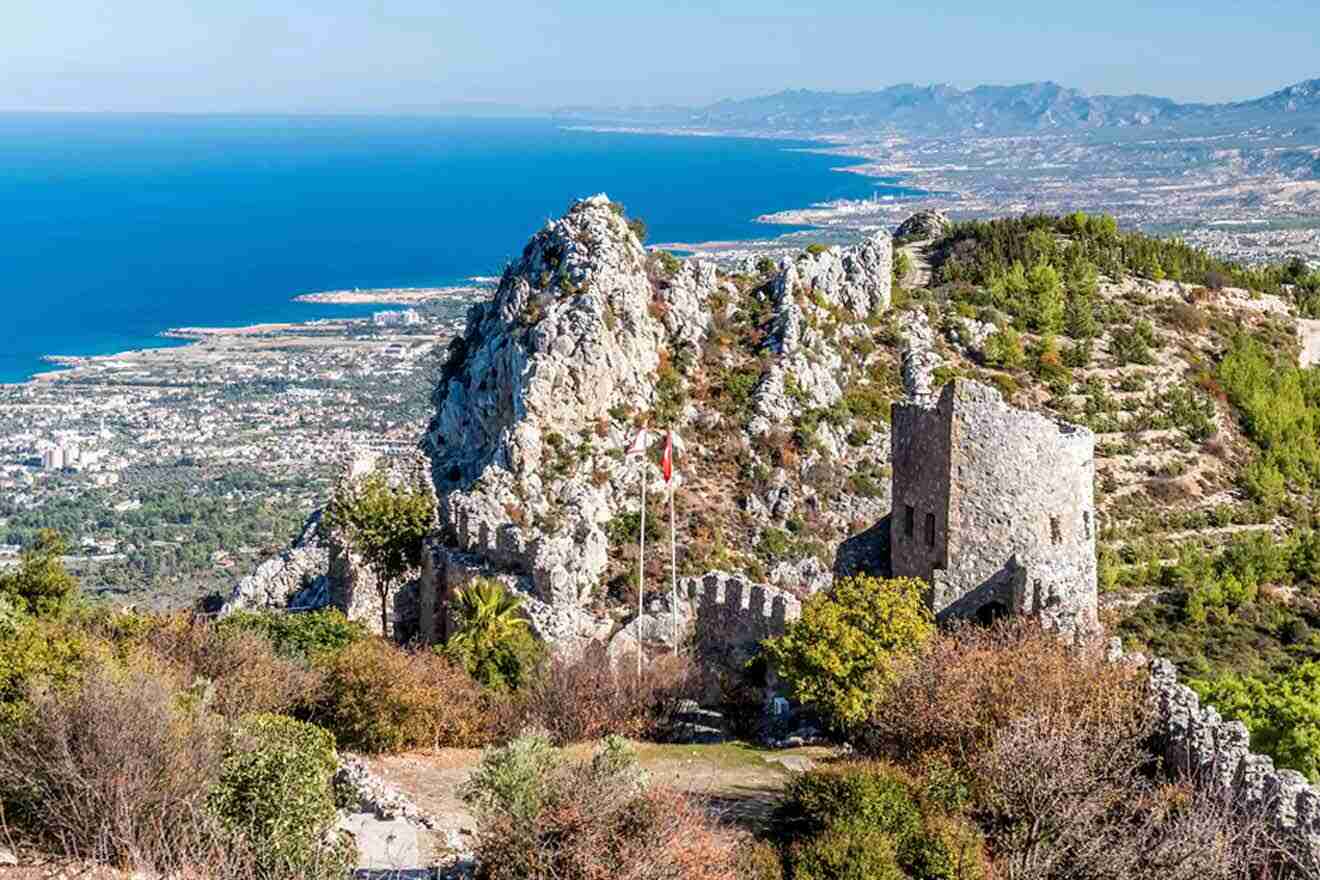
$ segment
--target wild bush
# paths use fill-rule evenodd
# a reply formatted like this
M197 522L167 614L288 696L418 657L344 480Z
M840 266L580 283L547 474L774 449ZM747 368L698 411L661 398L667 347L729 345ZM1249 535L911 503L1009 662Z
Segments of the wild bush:
M1278 767L1293 769L1305 774L1312 782L1320 781L1320 662L1306 661L1277 676L1244 676L1228 673L1212 679L1193 679L1188 682L1207 703L1213 704L1225 718L1242 721L1249 731L1253 750L1271 756Z
M32 618L24 614L15 614L0 624L0 740L6 728L22 719L29 709L28 696L34 690L63 687L76 683L89 659L105 648L86 633L60 622Z
M91 623L92 631L106 632L114 642L117 653L125 658L146 654L158 656L190 680L205 683L211 696L210 708L232 720L251 713L291 713L302 710L309 696L316 692L320 675L301 661L278 655L272 641L257 631L241 627L225 627L185 613L165 615L124 616L116 615Z
M966 822L946 814L940 804L923 798L923 786L913 777L895 767L881 763L847 762L811 770L790 780L774 818L777 832L787 843L787 861L792 877L859 877L885 876L938 880L980 880L985 874L985 859L980 835Z
M1139 673L1120 664L1108 664L1098 652L1078 652L1031 621L1006 620L987 628L968 625L933 639L897 673L894 680L875 703L867 720L857 728L854 743L862 753L912 764L937 759L957 770L966 771L975 756L992 744L995 733L1023 716L1088 718L1115 727L1130 726L1145 717L1144 680Z
M801 617L788 625L783 635L763 641L763 653L799 700L816 708L835 726L846 729L865 719L904 658L915 652L934 631L933 618L924 601L925 582L905 578L882 580L860 575L838 580L830 591L813 596L803 606Z
M1118 877L1146 880L1288 876L1264 821L1211 791L1163 783L1149 775L1150 757L1136 727L1110 724L1100 717L1030 714L1016 719L994 734L990 747L976 756L977 812L993 843L997 869L1004 877L1037 880L1107 880Z
M1014 369L1023 366L1026 361L1026 355L1021 338L1017 331L1010 327L1003 327L993 332L987 339L984 348L985 363L992 366Z
M1261 451L1260 459L1244 472L1244 485L1254 499L1277 505L1288 483L1304 491L1314 491L1320 484L1320 370L1303 370L1283 360L1260 341L1243 335L1234 339L1229 350L1217 368L1216 375L1234 406L1240 411L1244 430Z
M687 656L664 656L646 660L639 679L634 662L626 656L613 663L600 646L592 646L578 654L552 653L505 703L500 728L511 733L530 728L546 731L554 743L563 744L597 739L612 734L634 738L658 738L666 732L681 701L695 696L698 683L695 666Z
M215 856L217 830L206 821L205 794L218 769L223 740L223 726L183 691L181 682L161 668L118 669L107 663L95 663L76 685L62 689L40 688L31 694L30 711L20 724L0 738L0 826L16 838L48 853L153 871L172 871Z
M277 715L261 714L245 718L230 731L216 780L207 793L206 806L236 836L247 841L255 852L259 872L270 877L342 877L353 864L352 848L336 842L324 843L337 815L332 780L337 764L332 736L314 725Z
M280 613L265 611L242 611L225 616L215 624L219 632L248 631L263 636L271 642L277 654L290 659L312 659L323 653L339 651L351 644L367 637L367 630L361 623L349 620L339 609L325 608L314 611L295 613Z
M620 740L608 740L589 760L565 764L548 756L544 740L529 744L516 740L506 748L489 754L463 792L477 817L474 850L478 860L477 878L488 880L736 880L737 837L719 831L698 807L679 794L650 786L631 751Z
M326 655L317 663L325 677L311 711L311 719L332 733L340 748L374 753L403 751L409 748L443 746L469 747L482 745L490 740L490 718L480 686L450 660L428 651L407 652L376 637L352 644L337 654Z

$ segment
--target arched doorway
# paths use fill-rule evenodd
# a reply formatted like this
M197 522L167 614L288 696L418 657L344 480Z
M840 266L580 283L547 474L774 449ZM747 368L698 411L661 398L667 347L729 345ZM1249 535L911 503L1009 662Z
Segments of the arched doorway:
M1003 603L996 601L991 601L980 607L976 613L976 619L979 624L983 626L989 626L1008 615L1008 609Z

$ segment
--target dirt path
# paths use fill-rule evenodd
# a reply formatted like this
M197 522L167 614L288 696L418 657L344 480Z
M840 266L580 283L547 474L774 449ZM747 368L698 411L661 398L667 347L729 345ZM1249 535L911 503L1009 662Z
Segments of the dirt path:
M735 743L710 745L661 745L641 743L636 746L641 764L657 784L686 792L707 804L713 815L754 828L767 821L781 790L791 775L833 755L831 749L816 747L770 751ZM471 831L474 819L457 793L480 760L480 751L445 749L439 751L373 758L368 761L372 771L402 791L422 809L436 816L444 827ZM590 751L589 745L567 749L569 757L585 757Z
M924 288L930 284L932 272L928 254L928 250L933 240L921 240L902 246L899 250L908 254L911 264L911 270L903 281L905 287L911 289Z

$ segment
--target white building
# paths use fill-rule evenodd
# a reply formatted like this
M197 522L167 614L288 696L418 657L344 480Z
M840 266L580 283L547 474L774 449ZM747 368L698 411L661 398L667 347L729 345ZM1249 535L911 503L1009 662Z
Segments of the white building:
M398 311L382 311L373 313L373 323L379 326L414 326L422 323L421 317L414 308Z

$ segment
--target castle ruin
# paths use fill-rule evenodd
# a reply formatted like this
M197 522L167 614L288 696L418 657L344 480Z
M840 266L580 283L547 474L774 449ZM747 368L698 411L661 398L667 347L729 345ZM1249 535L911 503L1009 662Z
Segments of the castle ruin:
M997 390L970 380L955 379L944 386L936 399L919 397L893 405L891 560L893 576L921 577L931 584L931 605L939 621L954 617L988 620L1003 614L1036 614L1045 625L1067 632L1089 632L1097 626L1096 526L1094 496L1094 436L1092 431L1009 406Z

